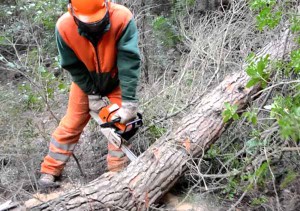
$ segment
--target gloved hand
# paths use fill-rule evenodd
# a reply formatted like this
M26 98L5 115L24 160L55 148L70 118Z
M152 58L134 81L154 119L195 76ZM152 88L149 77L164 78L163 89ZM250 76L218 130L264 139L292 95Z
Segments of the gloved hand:
M95 112L98 113L99 113L99 112L101 108L106 106L108 104L98 95L88 95L89 107L90 110Z
M124 124L129 122L131 120L135 119L137 115L137 111L138 103L136 102L128 102L124 101L126 102L122 102L122 106L121 107L114 115L111 119L112 120L119 118L121 118L120 123Z

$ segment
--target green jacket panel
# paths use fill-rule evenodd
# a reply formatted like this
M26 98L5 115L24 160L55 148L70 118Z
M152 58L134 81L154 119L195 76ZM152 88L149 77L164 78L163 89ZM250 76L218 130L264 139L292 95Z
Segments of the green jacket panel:
M72 78L72 81L76 83L86 94L90 94L95 93L96 89L94 85L94 83L88 70L84 64L79 60L73 51L64 41L60 35L57 29L55 27L56 41L60 58L59 60L60 62L61 67L67 70L70 74Z
M137 101L136 91L139 80L140 74L140 55L138 47L138 33L136 25L133 18L129 23L121 37L118 43L117 48L118 48L117 59L118 75L122 92L122 99L126 101Z

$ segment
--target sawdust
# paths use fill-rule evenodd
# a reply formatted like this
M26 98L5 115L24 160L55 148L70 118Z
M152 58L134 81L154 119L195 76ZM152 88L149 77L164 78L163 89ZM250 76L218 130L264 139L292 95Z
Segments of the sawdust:
M172 194L171 193L167 193L163 198L162 200L165 205L166 205L165 210L180 211L215 211L220 209L214 206L210 206L208 202L204 199L198 200L194 202L182 202L180 197Z
M70 190L74 188L74 186L73 185L69 183L64 183L66 184L62 184L60 188L52 192L47 194L48 193L37 193L33 195L33 198L28 200L24 202L24 205L28 208L30 208L38 205L44 202L50 201L51 200L57 198L65 193L66 193L67 190Z

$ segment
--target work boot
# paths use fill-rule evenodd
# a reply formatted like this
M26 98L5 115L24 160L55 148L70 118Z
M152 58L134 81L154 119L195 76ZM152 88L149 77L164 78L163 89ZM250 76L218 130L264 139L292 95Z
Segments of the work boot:
M38 183L39 187L43 190L50 188L58 188L60 186L59 183L55 182L55 176L54 176L50 174L43 173L38 181Z

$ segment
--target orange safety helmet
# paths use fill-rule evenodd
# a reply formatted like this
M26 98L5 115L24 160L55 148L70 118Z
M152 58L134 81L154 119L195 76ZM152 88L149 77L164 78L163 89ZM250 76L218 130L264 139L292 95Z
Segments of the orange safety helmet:
M108 0L69 0L68 9L72 16L76 18L80 21L84 23L93 23L101 21L105 16L107 12L107 4Z
M69 0L68 9L78 27L80 31L93 36L94 38L93 44L94 43L98 43L102 36L104 34L107 27L110 24L108 8L108 1L110 0Z

